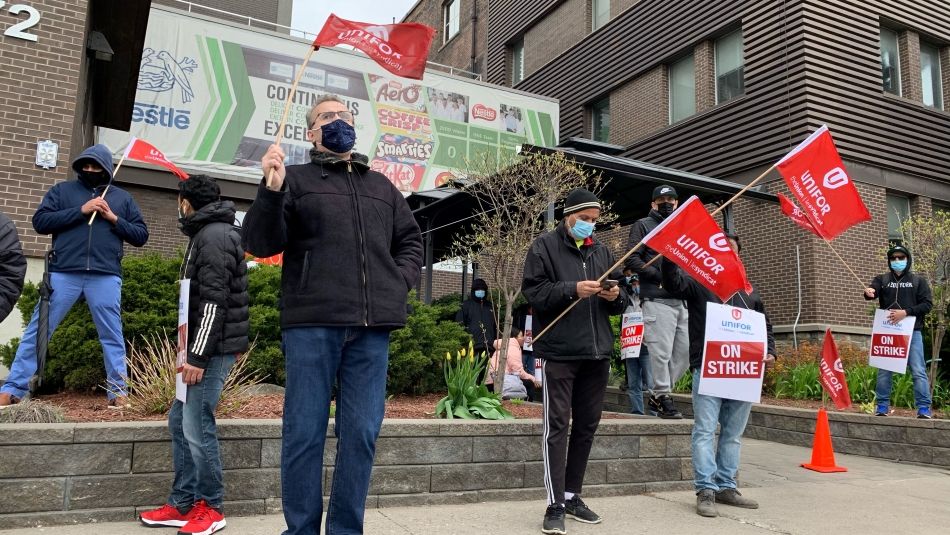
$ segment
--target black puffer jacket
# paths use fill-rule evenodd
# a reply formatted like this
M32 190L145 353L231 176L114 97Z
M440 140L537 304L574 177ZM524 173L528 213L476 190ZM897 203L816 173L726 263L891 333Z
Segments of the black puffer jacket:
M27 267L27 263L22 250L15 224L5 215L0 212L0 321L4 320L13 309L22 291Z
M932 310L932 291L926 279L912 272L913 260L910 251L901 246L894 246L887 253L888 258L896 252L903 252L907 257L907 267L900 275L891 269L886 273L876 276L872 281L870 287L874 289L881 309L905 309L908 315L916 318L914 326L914 331L921 331L925 322L924 317ZM870 298L865 294L865 300L874 300Z
M204 206L183 221L182 230L190 238L182 271L184 278L190 279L188 357L188 363L204 369L212 356L242 353L248 349L249 311L249 299L247 289L247 267L238 229L234 226L235 216L234 204L229 201L220 201Z
M652 249L642 245L638 250L631 255L625 263L624 267L632 270L639 275L640 287L640 298L645 299L673 299L672 295L663 288L663 282L659 267L656 263L648 267L645 266L658 254ZM630 235L628 241L628 249L640 242L647 234L656 228L663 218L656 210L651 210L648 216L639 220L631 226Z
M556 229L537 238L530 248L525 261L522 290L528 302L533 308L532 332L536 336L562 312L577 299L576 283L583 280L595 280L615 263L615 259L609 249L594 238L591 244L578 248L562 221ZM577 304L546 333L532 345L534 353L542 358L555 361L608 359L613 351L613 333L608 316L621 314L628 302L626 294L622 289L619 297L611 302L594 295ZM610 279L620 279L619 271L611 274Z
M496 337L497 327L492 303L487 294L488 287L484 280L476 278L472 285L471 298L463 302L459 311L456 315L456 321L465 327L473 339L473 347L477 352L486 351L491 348ZM483 290L487 293L483 299L475 296L475 290Z
M269 191L262 180L256 199L244 219L244 249L258 257L267 257L284 252L281 286L281 327L332 326L402 327L406 321L408 291L418 282L422 261L422 242L420 230L403 196L383 174L369 170L364 157L347 161L315 154L311 163L289 166L281 191Z

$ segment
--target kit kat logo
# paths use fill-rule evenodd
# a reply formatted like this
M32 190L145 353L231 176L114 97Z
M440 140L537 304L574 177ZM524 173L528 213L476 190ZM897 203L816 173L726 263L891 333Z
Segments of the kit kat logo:
M473 118L481 119L487 121L494 121L497 117L497 111L493 109L482 104L477 104L471 109L471 113Z

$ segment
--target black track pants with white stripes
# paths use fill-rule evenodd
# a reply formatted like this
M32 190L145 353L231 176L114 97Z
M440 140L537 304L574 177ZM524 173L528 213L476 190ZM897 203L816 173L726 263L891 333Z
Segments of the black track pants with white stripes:
M548 504L565 502L564 491L581 494L583 481L594 436L600 421L609 371L609 360L596 360L556 361L545 360L542 369L544 418L542 444L544 464L544 479ZM570 426L571 416L574 424Z

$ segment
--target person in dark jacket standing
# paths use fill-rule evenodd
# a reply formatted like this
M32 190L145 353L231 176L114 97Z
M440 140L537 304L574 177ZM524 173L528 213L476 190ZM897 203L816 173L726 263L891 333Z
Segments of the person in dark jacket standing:
M484 352L491 353L497 330L494 310L488 292L488 284L482 279L478 278L473 281L470 298L463 302L459 311L456 316L456 321L466 328L473 340L473 348L477 356Z
M621 274L611 275L612 287L606 280L603 285L596 280L616 262L610 250L593 236L594 226L601 213L601 205L597 197L587 189L575 189L567 197L564 208L564 218L556 229L537 238L531 246L525 261L522 290L533 311L533 331L540 334L562 312L575 301L582 300L533 344L534 352L542 357L544 478L548 504L543 520L542 533L565 534L565 515L586 523L599 523L602 519L587 507L581 498L582 486L592 442L600 420L613 347L613 335L609 316L622 314L627 302L617 283Z
M364 511L377 439L384 413L390 331L406 324L408 291L418 282L422 260L422 235L402 194L385 176L368 168L366 157L352 152L355 143L354 116L338 96L322 97L308 114L308 138L315 144L308 164L284 167L284 152L272 145L261 160L265 178L244 221L244 248L254 256L265 257L284 252L281 287L281 322L286 371L281 469L283 511L288 528L285 535L314 535L321 530L323 457L332 388L337 385L335 424L337 452L326 522L327 533L363 534Z
M898 245L890 248L887 252L889 271L875 277L864 293L865 300L878 299L880 309L889 310L888 317L889 321L899 321L910 315L916 318L907 362L912 375L914 395L918 418L925 419L932 419L930 388L925 362L922 333L925 318L932 308L932 292L926 279L917 275L912 272L912 257L909 249ZM889 400L892 387L892 372L878 368L876 388L876 416L886 416L890 413Z
M4 214L0 212L0 322L6 319L13 309L22 292L27 267L27 263L22 251L15 224Z
M682 418L670 395L673 386L686 371L689 365L689 313L682 300L674 297L664 288L660 271L656 265L646 266L658 254L644 245L630 256L624 265L639 276L644 326L643 346L649 351L652 373L654 394L649 399L650 410L662 418L673 419ZM628 249L638 243L661 222L672 214L678 206L678 194L672 186L662 185L654 188L649 216L639 220L631 226Z
M223 513L223 475L214 412L230 370L239 355L247 351L249 322L246 263L239 233L235 225L235 210L233 202L220 200L220 190L215 181L205 175L195 175L179 183L179 222L182 232L189 237L181 272L181 279L189 283L187 360L182 369L183 382L187 385L186 401L175 400L169 415L169 429L172 439L172 455L175 474L171 493L165 506L141 513L139 519L146 526L177 526L181 535L209 535L225 528L226 522Z
M717 503L752 509L758 508L757 502L741 495L737 489L736 478L740 460L741 441L753 403L698 394L705 341L706 304L720 302L718 297L686 274L674 262L660 260L663 285L673 295L686 301L689 308L689 363L693 374L692 389L694 420L692 435L692 461L694 472L694 484L697 496L697 514L707 517L718 517ZM750 294L738 292L726 304L734 307L754 310L765 315L767 338L766 355L763 360L767 366L774 362L776 353L772 326L759 294L755 290ZM738 235L728 235L730 245L738 254L741 250ZM717 426L720 427L718 441L716 437Z
M144 246L148 238L148 231L137 205L129 194L114 184L104 193L112 181L113 164L111 151L105 145L95 145L82 152L71 164L78 179L55 184L44 196L32 219L33 228L40 234L52 234L54 254L50 263L52 293L49 306L49 333L50 337L67 312L80 297L84 297L88 305L102 345L106 370L107 392L110 408L121 408L128 405L125 378L127 374L126 351L121 322L121 263L124 242L136 247ZM39 308L38 304L20 342L10 373L0 391L0 406L6 406L16 402L28 392L28 382L37 369L36 340ZM94 213L96 217L90 226L89 220Z

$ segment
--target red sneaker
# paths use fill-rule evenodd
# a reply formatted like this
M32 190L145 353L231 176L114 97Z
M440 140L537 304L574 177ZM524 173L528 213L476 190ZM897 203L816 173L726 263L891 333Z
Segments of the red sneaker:
M195 505L189 515L192 518L178 532L179 535L210 535L225 528L226 524L225 518L221 512L212 508L203 500L199 500Z
M181 514L176 507L166 504L162 507L141 513L139 517L140 521L145 525L151 527L181 527L186 525L190 519L195 508L194 506L187 514Z

